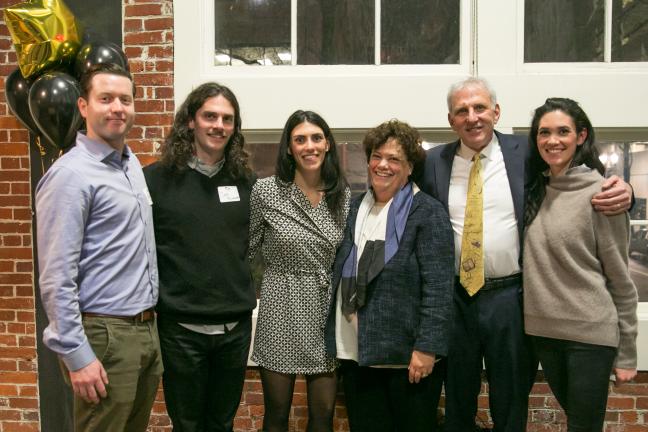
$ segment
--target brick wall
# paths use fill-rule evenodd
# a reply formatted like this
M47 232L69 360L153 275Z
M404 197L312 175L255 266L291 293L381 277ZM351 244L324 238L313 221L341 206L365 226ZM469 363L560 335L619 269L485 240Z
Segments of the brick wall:
M35 330L30 194L30 170L28 134L6 108L4 93L4 79L16 66L16 58L5 23L0 21L0 74L3 78L0 90L0 432L39 431L37 374ZM153 160L173 120L173 1L123 0L124 16L124 46L138 88L136 102L136 123L129 135L129 144L145 164ZM648 373L641 373L635 383L611 390L608 406L606 432L629 431L648 431ZM545 383L540 378L530 399L530 431L566 431L563 415ZM249 369L241 405L236 420L236 431L257 431L262 427L263 403L260 380L257 369ZM290 430L304 431L307 417L305 382L297 380ZM171 431L161 391L151 416L150 431ZM349 430L341 395L336 409L335 432ZM489 426L487 388L485 384L480 399L479 417L484 426ZM19 2L15 0L0 0L0 9Z

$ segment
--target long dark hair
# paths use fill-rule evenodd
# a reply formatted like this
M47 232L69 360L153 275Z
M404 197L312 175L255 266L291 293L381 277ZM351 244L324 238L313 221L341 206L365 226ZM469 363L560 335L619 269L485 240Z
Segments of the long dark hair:
M543 160L537 146L537 135L541 118L549 112L560 111L572 118L577 134L586 130L587 135L583 144L577 146L570 167L578 166L584 164L604 175L605 170L599 159L599 155L595 145L595 134L591 123L585 112L576 101L568 98L548 98L543 105L535 110L531 125L529 136L530 155L528 164L527 179L528 179L524 218L525 225L528 226L533 220L537 214L545 196L545 190L548 179L543 174L550 166Z
M242 124L239 105L234 93L227 87L214 82L209 82L201 85L193 90L187 97L176 114L171 132L167 137L162 149L161 162L165 165L181 171L187 168L187 163L194 154L194 130L189 128L189 122L195 119L196 113L203 105L207 99L221 95L228 100L234 109L234 131L226 146L224 154L225 164L223 169L235 179L251 176L251 171L248 166L248 155L244 149L245 140L241 132Z
M335 140L327 123L321 116L312 111L296 110L288 119L284 127L280 142L276 166L276 177L285 182L294 182L296 164L293 156L288 153L290 146L292 132L294 128L305 122L311 123L321 128L329 145L329 149L325 156L321 169L322 188L328 206L338 223L343 223L345 194L348 186L339 162Z

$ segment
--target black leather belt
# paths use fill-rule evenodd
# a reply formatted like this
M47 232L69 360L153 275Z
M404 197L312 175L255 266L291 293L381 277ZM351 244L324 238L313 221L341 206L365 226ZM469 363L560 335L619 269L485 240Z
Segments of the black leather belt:
M480 291L490 290L504 288L512 286L520 286L522 282L522 273L518 273L516 274L498 278L486 278L484 286L480 288ZM461 284L458 277L456 277L456 285L461 286Z
M86 317L95 318L104 318L119 319L135 323L138 323L150 321L154 319L155 315L154 309L150 308L139 313L133 316L126 316L118 315L104 314L89 312L82 312L82 315L85 319Z

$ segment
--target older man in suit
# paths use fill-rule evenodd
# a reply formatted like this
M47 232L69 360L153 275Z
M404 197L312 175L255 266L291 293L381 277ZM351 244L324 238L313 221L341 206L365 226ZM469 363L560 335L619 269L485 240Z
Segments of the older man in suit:
M493 130L501 113L495 94L484 79L469 78L453 85L448 92L448 121L460 140L434 148L428 152L421 188L441 201L448 209L454 233L456 276L454 298L455 318L447 362L446 393L446 430L454 432L474 431L478 395L480 390L482 364L485 364L489 388L490 410L496 432L520 432L526 429L528 394L537 367L524 334L520 257L523 228L525 166L528 150L527 137L503 134ZM623 212L631 205L631 191L628 184L612 177L593 201L596 208L607 213Z

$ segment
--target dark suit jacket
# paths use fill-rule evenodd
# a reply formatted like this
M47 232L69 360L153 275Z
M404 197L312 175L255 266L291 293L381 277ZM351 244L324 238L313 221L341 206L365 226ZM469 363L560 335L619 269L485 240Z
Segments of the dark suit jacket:
M383 269L368 285L366 304L358 310L358 332L359 364L363 366L393 364L408 365L414 349L439 355L447 355L448 336L452 319L452 297L454 278L454 247L452 230L447 213L439 202L423 192L415 194L399 249ZM336 355L335 327L336 311L336 297L340 282L343 264L353 245L356 220L363 194L352 201L346 225L344 237L337 253L333 269L333 293L325 331L327 350L332 357Z
M516 216L520 242L523 242L523 218L525 194L524 190L525 182L525 167L528 156L528 145L526 136L508 135L495 131L502 151ZM448 198L450 181L453 163L460 141L456 141L451 143L436 147L428 151L422 180L418 182L421 189L441 201L448 211Z

